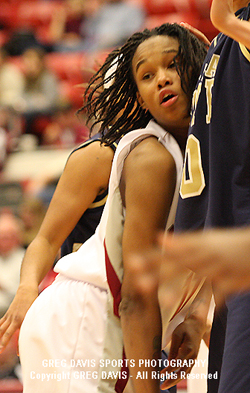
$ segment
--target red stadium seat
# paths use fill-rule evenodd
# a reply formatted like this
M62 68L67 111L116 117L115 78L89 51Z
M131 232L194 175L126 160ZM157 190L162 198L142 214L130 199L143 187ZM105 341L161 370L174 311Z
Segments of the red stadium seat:
M19 27L23 26L36 28L37 26L44 25L50 23L53 13L57 12L58 8L61 4L61 1L47 1L39 0L35 1L30 0L26 1L22 1L19 5L17 11L17 18Z
M86 61L86 55L81 52L66 53L54 52L46 55L46 59L47 65L51 70L55 72L59 79L67 80L71 80L75 82L75 83L79 83L83 82L83 77L84 69Z
M16 26L18 18L17 17L17 13L18 5L14 3L13 4L9 2L5 1L3 1L2 3L1 1L0 12L0 21L4 28L8 30L10 30L14 28Z
M71 81L64 80L59 83L59 91L61 98L67 102L70 102L73 106L74 107L78 109L82 106L83 102L83 96L84 90L83 86L75 84Z
M3 30L4 31L0 31L0 47L1 47L8 41L9 37L9 36L8 32Z
M189 1L190 9L195 11L199 14L201 18L209 18L210 16L210 9L212 2L212 0L187 0Z
M146 18L145 27L150 29L160 25L164 23L175 23L186 22L195 27L197 27L198 23L198 17L196 13L192 13L190 12L188 13L172 13L161 15L151 15Z
M189 0L144 0L144 7L148 15L157 14L164 14L171 13L184 12L189 11L190 6L189 4Z

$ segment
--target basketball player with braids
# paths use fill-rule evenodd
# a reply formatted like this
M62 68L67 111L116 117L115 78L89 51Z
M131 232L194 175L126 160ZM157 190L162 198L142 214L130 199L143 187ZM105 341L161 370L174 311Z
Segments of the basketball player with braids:
M125 346L126 357L133 359L137 359L136 366L130 369L134 376L133 380L136 391L144 390L148 392L159 391L159 381L147 379L141 380L136 379L136 372L143 372L144 366L137 367L140 357L148 359L159 356L161 346L153 347L161 341L161 321L156 329L159 312L159 306L157 296L144 299L140 298L140 294L136 292L137 279L134 267L129 265L129 256L133 251L141 249L145 250L154 240L155 226L153 222L142 230L141 236L136 239L136 233L140 226L141 217L145 217L150 211L150 206L142 198L139 179L144 174L144 180L147 184L145 199L149 198L153 185L151 177L146 180L145 173L149 166L137 173L139 178L135 177L134 156L138 166L138 158L142 164L144 159L149 160L148 150L140 152L144 141L126 157L134 145L138 145L139 139L134 142L130 141L124 155L114 166L120 167L126 158L123 172L117 176L115 195L110 194L110 218L107 223L105 241L105 258L108 282L111 296L109 303L110 309L108 313L109 318L114 308L114 315L107 320L106 337L103 358L109 353L108 363L113 359L123 359L123 348L120 344L122 340L122 334L119 324L119 313L123 322L123 336L127 342ZM92 83L96 88L92 90L91 84L86 93L88 97L87 106L90 112L90 119L98 112L98 120L104 118L103 130L109 125L105 123L106 111L116 118L121 108L125 108L123 114L105 136L106 143L112 142L117 136L121 136L131 127L153 127L152 114L147 105L151 98L149 92L144 102L141 95L148 88L149 84L158 83L157 94L162 94L160 106L168 108L172 118L176 110L169 102L175 99L171 89L172 82L164 79L164 71L162 76L158 76L164 66L153 67L154 53L147 59L150 46L154 44L155 35L164 36L166 29L166 25L151 32L137 33L121 48L116 72L115 81L110 91L106 90L101 98L95 95L98 87L98 80L102 80L97 73ZM190 103L192 92L200 62L196 62L191 42L187 41L186 31L175 25L168 28L168 34L172 37L178 37L181 32L181 42L186 42L182 48L181 58L177 57L177 72L181 78L181 83ZM101 381L101 391L120 391L126 382L119 377L112 380L105 378ZM175 120L171 122L167 129L175 128L173 134L181 147L185 139ZM114 371L118 374L122 368L113 366L104 369L107 373ZM141 58L136 57L137 50L145 42L145 48ZM121 140L120 147L131 138L134 133L130 133ZM173 224L170 211L168 216L161 217L166 221L170 220L167 225ZM138 64L132 65L132 71L130 65L133 52ZM163 121L161 117L166 116L165 108L159 116L158 125ZM143 202L147 208L147 213L140 209ZM169 198L169 191L165 190L165 203ZM175 50L167 48L166 51L174 54ZM164 315L164 321L169 321L169 315ZM126 191L128 187L132 195L127 196ZM144 370L154 371L155 367L150 367ZM126 198L131 202L130 209L126 202ZM139 115L142 120L138 123L136 119ZM165 187L169 182L168 178L164 181ZM126 215L121 213L126 206ZM113 232L117 233L118 241L114 236ZM156 175L156 168L152 165L153 170ZM133 78L131 84L131 72L133 72ZM153 204L155 200L151 199L149 203ZM117 208L121 199L123 203ZM123 234L123 222L125 218L125 222ZM145 129L139 132L145 134ZM158 170L162 165L158 163ZM159 204L158 214L161 212ZM179 282L181 289L183 282ZM133 341L130 349L131 337ZM121 221L118 220L118 211ZM171 307L174 314L174 305ZM152 344L149 337L152 336ZM172 55L171 60L176 57ZM174 64L169 66L175 68ZM156 155L152 150L151 154ZM134 96L135 100L130 99Z
M192 93L206 52L205 46L184 28L178 25L165 24L157 28L134 34L115 54L105 73L117 62L116 70L103 79L103 66L95 75L86 91L83 110L87 110L89 120L100 123L103 143L109 145L121 137L112 165L108 197L100 223L95 232L76 252L65 256L58 261L55 270L59 273L55 282L38 297L28 311L21 328L19 345L25 393L50 391L71 392L122 392L128 375L123 368L131 361L140 358L160 360L162 325L157 290L152 298L142 298L137 289L133 266L129 263L131 253L151 248L155 243L157 231L173 225L182 166L182 155L185 145L188 127ZM143 389L149 393L159 393L159 380L150 378L140 381L134 380L135 393ZM116 370L116 362L122 369L107 379L101 360L108 364L109 354ZM204 331L205 324L203 319L190 318L197 333L195 340L199 343ZM191 302L203 284L194 277L193 286L187 300ZM178 304L173 304L168 312L166 323L176 313ZM123 344L120 317L122 321L125 347L128 363L123 357Z

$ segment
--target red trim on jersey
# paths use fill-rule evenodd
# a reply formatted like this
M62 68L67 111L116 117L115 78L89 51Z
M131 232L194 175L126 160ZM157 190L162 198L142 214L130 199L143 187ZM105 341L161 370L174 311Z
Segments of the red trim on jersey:
M107 279L111 294L112 294L113 298L113 310L115 315L119 318L120 318L119 313L119 305L121 301L121 283L112 265L108 255L106 247L105 240L104 239L105 260ZM121 370L121 377L124 370L126 373L127 378L118 378L118 379L115 386L115 392L118 393L122 393L124 390L128 380L129 376L129 369L126 365L125 359L126 359L125 353L123 348L123 360Z
M113 305L114 314L119 318L119 305L121 301L121 283L112 265L108 255L106 247L105 240L104 240L105 260L107 278L108 284L112 295L114 300Z

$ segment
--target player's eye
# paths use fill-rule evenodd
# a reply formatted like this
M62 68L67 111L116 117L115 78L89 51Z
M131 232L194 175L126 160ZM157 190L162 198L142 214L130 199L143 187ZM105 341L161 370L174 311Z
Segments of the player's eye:
M147 80L151 78L152 77L152 73L147 73L143 74L143 75L142 79L145 80Z

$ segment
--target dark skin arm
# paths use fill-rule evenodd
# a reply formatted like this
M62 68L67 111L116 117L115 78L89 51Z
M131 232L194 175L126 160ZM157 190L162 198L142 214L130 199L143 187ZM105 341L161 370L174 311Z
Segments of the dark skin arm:
M63 242L73 229L84 212L94 200L98 194L107 188L114 153L111 148L102 146L97 141L84 148L73 153L70 157L66 165L38 234L29 246L24 257L21 268L20 284L15 297L8 310L0 321L0 342L2 349L6 346L14 332L20 327L28 309L38 295L38 286L47 273L52 267L58 251Z
M144 252L155 244L157 231L165 227L175 188L176 174L175 164L171 155L154 137L150 137L140 143L129 155L126 159L122 176L121 190L126 212L123 240L123 253L124 275L122 287L122 298L120 310L126 355L128 359L134 359L136 366L130 369L135 392L140 392L144 391L148 393L159 392L159 381L151 378L143 379L136 379L137 372L144 370L143 366L139 367L139 359L159 359L161 355L161 319L158 301L158 292L157 285L150 288L150 293L140 291L138 284L140 276L144 274L144 265L136 266L133 262L132 254ZM152 272L157 274L158 270L157 264L152 267ZM148 367L146 371L158 370L153 367Z

